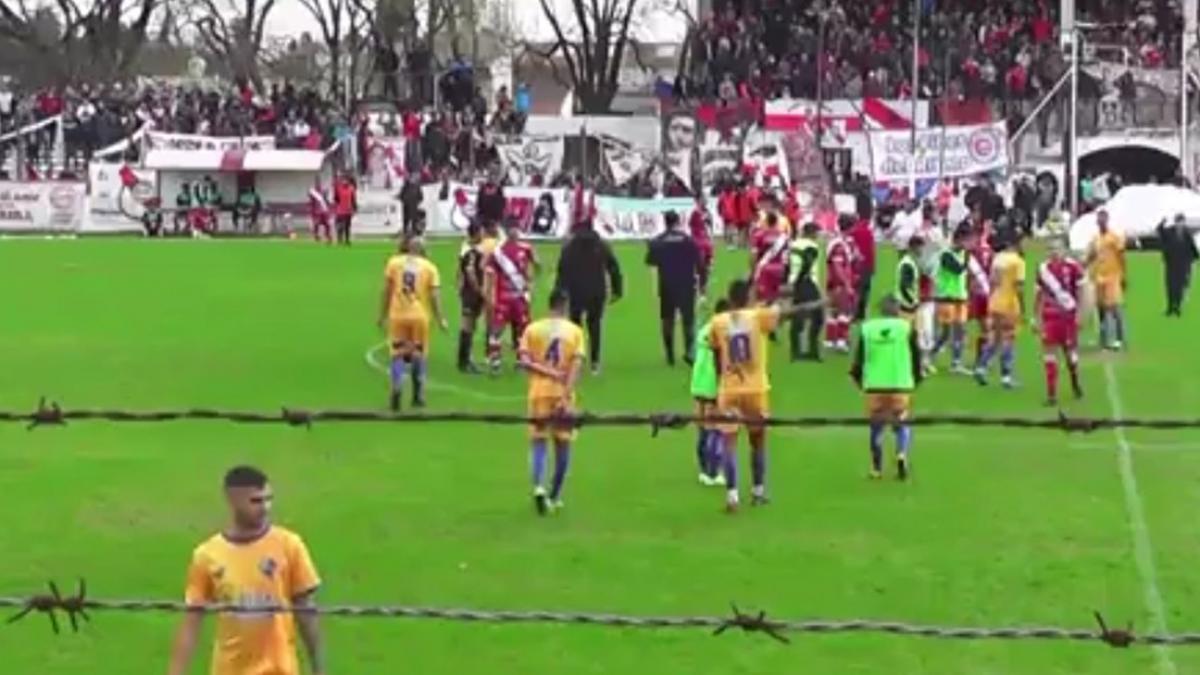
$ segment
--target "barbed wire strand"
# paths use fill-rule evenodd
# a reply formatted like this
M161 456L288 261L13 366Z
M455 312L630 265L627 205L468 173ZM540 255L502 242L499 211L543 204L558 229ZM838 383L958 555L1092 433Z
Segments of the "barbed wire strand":
M80 578L77 594L63 597L54 582L49 583L50 593L25 596L0 596L0 608L20 608L5 623L12 624L35 612L48 615L53 631L59 632L57 613L67 614L74 632L79 630L78 619L89 620L88 611L145 613L152 612L219 614L223 613L248 614L288 613L350 618L422 619L472 623L551 624L639 629L676 629L697 628L712 629L712 635L720 635L731 629L764 634L779 642L789 643L786 633L819 634L870 633L942 639L980 640L1012 640L1097 641L1116 647L1139 645L1200 646L1200 633L1181 633L1154 635L1135 635L1131 623L1125 628L1110 629L1099 612L1093 612L1099 629L1068 628L1055 626L1019 626L997 627L931 625L872 619L828 620L784 620L768 618L766 612L742 612L735 603L727 616L696 615L660 616L542 610L489 610L469 608L442 608L400 605L334 605L295 607L224 604L193 605L180 601L145 599L89 599L86 595L87 584Z
M648 426L653 436L665 429L681 429L695 423L718 423L734 421L730 417L668 412L638 413L602 413L582 412L535 417L521 414L460 411L404 413L357 409L310 409L283 407L277 412L245 411L199 408L163 410L96 409L65 409L43 398L33 411L0 410L0 422L23 423L30 429L46 426L62 426L74 421L105 421L119 423L155 423L179 421L224 421L246 424L279 424L306 428L318 423L433 423L456 422L516 425L538 424L575 428L590 426ZM1163 430L1200 429L1200 418L1119 418L1075 416L1059 411L1054 417L1001 417L959 414L937 414L915 417L908 422L914 426L952 426L1058 430L1070 433L1087 433L1118 428ZM866 424L866 418L855 416L802 416L798 417L772 417L754 422L769 427L857 427Z

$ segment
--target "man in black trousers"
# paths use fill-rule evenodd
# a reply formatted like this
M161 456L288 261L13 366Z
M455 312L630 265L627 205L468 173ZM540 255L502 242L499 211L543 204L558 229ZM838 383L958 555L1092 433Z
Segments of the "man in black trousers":
M650 241L645 263L657 269L662 337L667 363L672 367L675 362L674 333L675 315L679 315L682 323L685 344L684 359L689 366L693 361L693 354L695 334L695 307L698 283L702 269L702 259L700 251L694 240L683 230L680 216L672 210L664 215L666 230Z
M793 302L798 305L819 301L823 295L818 281L819 275L820 247L818 241L819 227L811 222L804 225L800 236L791 242L789 254L789 283ZM791 361L807 360L821 361L819 346L824 322L824 310L820 306L815 308L801 311L792 317L789 330ZM807 351L802 347L801 338L807 326Z
M604 310L610 287L613 303L620 299L623 293L623 280L618 262L609 245L595 231L590 221L582 221L563 246L558 263L556 287L565 291L569 299L569 319L578 325L586 324L590 352L589 357L593 374L599 374L601 359L601 329Z
M1167 302L1166 316L1180 317L1183 298L1189 284L1192 266L1198 256L1193 232L1187 228L1185 215L1177 214L1172 226L1167 226L1165 221L1157 227L1163 257Z

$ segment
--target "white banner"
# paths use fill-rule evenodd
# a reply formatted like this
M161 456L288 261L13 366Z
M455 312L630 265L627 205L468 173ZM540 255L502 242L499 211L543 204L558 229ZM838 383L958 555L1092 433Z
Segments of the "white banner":
M677 198L631 198L597 195L595 199L596 213L594 224L596 231L603 237L611 239L649 239L662 232L665 228L663 216L668 212L673 211L679 215L682 223L686 224L687 219L695 205L694 199L689 197Z
M570 190L562 188L505 187L506 204L505 218L515 218L527 236L538 238L553 238L566 236L570 222ZM434 235L457 232L465 233L476 212L477 186L451 182L443 194L439 185L432 210L426 200L427 231Z
M406 138L397 136L395 137L381 137L373 138L370 142L367 160L368 171L367 182L371 187L386 190L398 189L403 181L406 146Z
M619 186L626 184L635 176L645 170L648 165L647 159L643 153L617 144L605 144L602 149L614 185Z
M88 211L90 215L137 217L143 212L142 203L144 199L155 196L157 192L157 171L145 169L130 168L139 181L131 191L124 188L121 178L121 169L125 165L92 161L88 168L88 181L90 198Z
M754 172L755 179L764 184L775 184L788 185L790 181L790 174L787 162L778 133L758 130L747 135L743 148L742 164L745 170Z
M218 137L190 134L173 133L153 131L147 131L145 137L149 149L191 150L234 150L238 149L265 150L276 148L274 136Z
M529 185L534 176L540 176L545 183L561 170L564 152L564 141L562 136L548 135L526 135L511 143L497 144L496 147L508 179L508 183L514 185Z
M701 176L702 183L706 188L714 185L724 178L737 178L741 176L742 160L739 144L735 141L729 142L722 141L719 134L706 134L706 139L699 149Z
M1007 135L1004 121L991 124L924 129L916 132L916 152L913 153L911 131L890 131L870 132L874 166L872 177L876 181L906 181L914 177L919 179L972 176L1006 168L1008 164Z
M1 181L0 186L0 231L19 232L53 231L74 232L79 230L83 219L85 194L85 184L81 182L62 183L48 182L17 182Z

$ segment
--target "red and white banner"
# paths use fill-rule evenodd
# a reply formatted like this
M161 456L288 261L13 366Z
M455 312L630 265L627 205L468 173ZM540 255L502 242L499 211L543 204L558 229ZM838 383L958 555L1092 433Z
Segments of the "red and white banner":
M770 131L793 131L803 128L814 130L819 116L824 132L836 141L837 137L852 133L874 130L902 130L911 129L915 123L918 129L927 126L929 121L929 102L919 101L916 108L916 120L913 119L913 104L911 100L864 98L856 100L838 99L824 101L819 108L816 101L800 99L782 99L765 102L764 127Z
M236 150L243 149L262 150L275 148L275 138L271 136L217 137L194 134L173 133L154 131L146 131L144 140L150 149L191 150Z
M0 231L13 232L28 232L51 231L74 232L79 230L83 218L86 187L82 182L59 183L51 182L18 182L2 181L0 185Z
M570 217L570 190L562 188L505 187L504 192L506 199L505 218L515 218L528 236L550 238L565 237L569 229ZM476 186L451 182L444 192L439 187L434 208L430 209L426 202L427 231L433 234L465 232L475 215L478 190Z

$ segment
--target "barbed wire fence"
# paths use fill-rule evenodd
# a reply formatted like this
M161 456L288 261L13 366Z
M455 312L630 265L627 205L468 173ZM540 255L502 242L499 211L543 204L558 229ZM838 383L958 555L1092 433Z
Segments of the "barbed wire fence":
M434 620L461 623L528 624L549 624L642 630L707 629L716 637L732 629L768 636L779 643L790 644L789 634L826 634L867 633L954 640L1025 640L1099 642L1119 649L1134 646L1200 646L1200 632L1136 635L1131 622L1123 628L1110 628L1098 610L1093 612L1096 628L1075 628L1055 626L1017 626L995 627L938 625L867 619L831 620L797 620L768 618L766 611L744 612L732 603L729 615L643 615L545 610L492 610L468 608L443 608L402 605L366 605L246 606L234 604L190 604L180 601L148 599L88 599L86 582L81 578L75 595L64 596L53 581L49 582L49 593L20 596L0 596L1 608L20 608L5 623L12 624L36 612L47 615L54 633L59 634L58 614L65 614L74 632L79 632L81 622L91 621L89 612L123 613L282 614L311 614L329 617Z
M765 611L744 612L734 603L729 614L662 616L551 610L502 610L391 605L244 606L233 604L193 605L179 601L140 598L93 599L86 596L86 583L81 579L76 594L63 596L54 582L49 583L49 593L0 596L0 607L20 610L8 618L9 625L34 613L46 614L55 633L59 632L58 614L65 615L76 632L81 621L90 621L89 612L119 613L290 614L310 613L328 617L433 620L467 623L550 624L628 629L705 629L718 636L732 629L765 635L782 643L790 643L789 634L869 633L956 640L1034 640L1098 642L1114 647L1200 645L1200 631L1136 635L1131 622L1123 628L1110 628L1099 611L1093 611L1095 628L1052 626L955 626L860 618L839 620L770 618ZM49 426L63 426L73 422L156 423L186 421L211 421L310 428L318 423L434 423L455 422L520 425L537 423L563 427L647 427L655 437L662 430L682 429L698 422L731 422L731 418L668 412L640 413L559 413L545 417L465 411L402 413L346 409L308 409L283 406L277 411L246 411L199 408L160 410L102 409L68 409L43 397L33 410L0 410L0 423L24 423L29 430ZM1080 417L1059 412L1049 417L996 417L972 415L927 415L909 421L914 426L998 427L1083 433L1122 428L1162 430L1200 429L1200 419ZM848 416L771 417L758 422L768 427L860 427L868 422L864 417Z
M718 415L703 416L677 412L614 413L572 412L543 416L465 411L399 413L362 409L310 409L283 406L277 411L248 411L196 408L161 410L102 409L67 409L43 397L33 410L0 410L0 423L23 423L30 429L46 426L64 426L71 422L102 421L117 423L154 423L188 421L224 421L233 423L266 425L273 424L309 428L318 423L439 423L452 422L514 425L541 424L565 428L646 426L656 437L661 430L681 429L696 423L727 423L739 420ZM1070 433L1089 433L1120 428L1158 430L1200 429L1200 418L1150 418L1073 416L1060 410L1051 417L1035 417L934 414L914 417L906 423L918 427L949 426L1055 430ZM768 427L860 427L869 421L863 416L772 416L753 423Z

